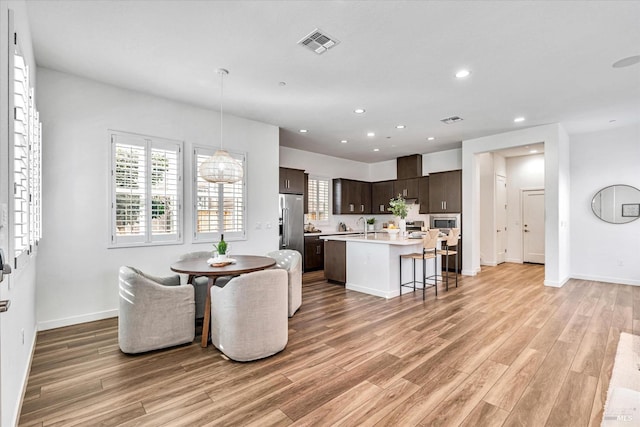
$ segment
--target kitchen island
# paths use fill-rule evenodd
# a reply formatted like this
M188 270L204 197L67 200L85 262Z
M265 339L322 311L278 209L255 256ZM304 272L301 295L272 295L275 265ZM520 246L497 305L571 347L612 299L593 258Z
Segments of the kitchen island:
M423 244L422 239L414 239L398 236L394 238L384 232L377 232L366 235L343 235L321 236L326 241L344 242L346 246L344 265L346 270L344 282L346 289L352 290L386 298L392 298L400 295L400 255L415 253L421 253ZM402 262L402 272L403 282L409 281L412 276L412 263L409 259ZM427 262L427 275L441 274L441 262L439 256L435 267L433 259ZM419 282L416 286L421 288L422 262L416 262L416 278ZM325 253L325 263L329 261ZM330 267L325 264L325 271ZM408 292L405 287L404 293Z

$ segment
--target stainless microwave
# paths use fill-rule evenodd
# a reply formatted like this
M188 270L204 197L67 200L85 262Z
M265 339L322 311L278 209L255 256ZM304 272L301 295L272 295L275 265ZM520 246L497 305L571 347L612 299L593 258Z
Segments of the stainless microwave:
M460 214L440 214L436 215L430 215L430 228L435 229L439 229L444 232L448 232L452 228L460 228Z

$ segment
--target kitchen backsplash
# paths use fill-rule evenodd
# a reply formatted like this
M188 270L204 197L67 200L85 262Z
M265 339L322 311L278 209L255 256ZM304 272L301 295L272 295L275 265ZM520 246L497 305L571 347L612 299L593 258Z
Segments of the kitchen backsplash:
M340 223L343 223L355 231L361 231L363 228L362 220L358 223L358 219L362 216L369 218L373 217L376 218L375 229L378 230L383 228L383 223L391 221L397 222L398 218L390 214L388 215L371 214L359 215L330 215L330 223L324 222L325 223L310 221L314 226L324 232L337 231ZM428 224L429 222L429 214L419 214L419 204L412 204L408 206L408 209L407 221L421 220ZM306 215L305 214L305 224L309 223Z

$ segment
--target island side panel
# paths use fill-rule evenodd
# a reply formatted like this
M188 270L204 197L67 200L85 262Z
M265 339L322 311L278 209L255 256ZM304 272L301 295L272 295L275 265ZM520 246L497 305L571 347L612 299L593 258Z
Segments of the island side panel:
M401 254L421 252L422 246L421 241L407 245L381 244L373 244L365 240L364 242L347 241L346 249L347 267L346 288L352 290L386 298L391 298L399 296L399 258ZM410 277L411 273L410 261L405 261L403 265L403 278Z

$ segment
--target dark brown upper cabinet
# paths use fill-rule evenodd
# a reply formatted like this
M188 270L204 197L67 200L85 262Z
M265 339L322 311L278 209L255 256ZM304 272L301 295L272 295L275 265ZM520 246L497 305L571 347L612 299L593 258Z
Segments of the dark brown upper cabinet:
M418 201L420 205L419 210L419 214L426 214L430 213L429 210L429 176L425 176L420 178L419 179L419 194Z
M394 197L397 197L399 195L406 199L418 199L419 195L419 182L420 178L411 178L409 179L399 179L394 182Z
M397 179L400 180L404 179L422 177L422 155L418 154L413 155L400 157L397 158Z
M429 213L462 213L462 199L461 170L433 173L429 174Z
M389 200L397 196L394 192L394 180L390 180L386 181L375 182L371 184L372 204L371 213L378 214L389 214Z
M286 194L304 194L306 191L305 184L304 171L296 169L286 168L281 167L279 170L279 192Z
M362 181L339 178L333 180L333 214L367 214L371 212L371 183Z

